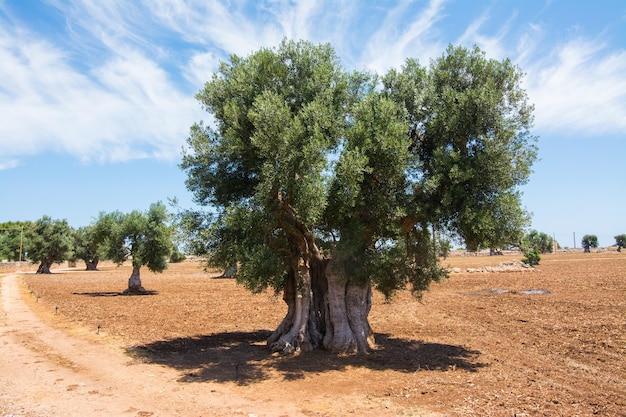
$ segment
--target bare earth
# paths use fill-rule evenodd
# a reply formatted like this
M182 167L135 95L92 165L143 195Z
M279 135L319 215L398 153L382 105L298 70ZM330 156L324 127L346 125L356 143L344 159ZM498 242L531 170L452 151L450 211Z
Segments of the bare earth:
M377 350L364 357L337 357L321 351L285 357L270 354L263 343L283 317L286 308L281 298L270 293L251 295L232 280L216 278L217 274L204 272L197 262L174 263L163 275L142 271L143 286L152 294L140 296L121 296L131 271L129 266L102 265L99 272L85 272L81 268L53 269L53 275L9 274L1 275L0 346L0 417L17 416L404 416L626 416L626 252L546 254L535 272L465 272L468 268L493 267L513 256L450 257L442 264L465 271L451 274L445 282L433 285L420 302L404 291L388 304L378 293L369 319L376 333Z

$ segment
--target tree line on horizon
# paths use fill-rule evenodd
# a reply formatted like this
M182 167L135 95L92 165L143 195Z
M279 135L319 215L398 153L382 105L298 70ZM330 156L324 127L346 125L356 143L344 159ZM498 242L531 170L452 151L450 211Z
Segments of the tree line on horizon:
M96 270L100 260L110 260L119 265L131 260L133 268L126 293L141 293L146 291L141 285L140 270L145 265L151 272L163 272L167 267L167 263L180 261L185 257L179 252L174 240L175 230L165 205L159 202L152 204L147 211L134 210L128 213L117 211L107 213L101 212L97 219L89 225L74 229L63 219L53 219L46 215L35 221L0 223L0 259L11 261L28 261L39 265L36 272L40 274L49 274L54 263L83 261L87 270Z

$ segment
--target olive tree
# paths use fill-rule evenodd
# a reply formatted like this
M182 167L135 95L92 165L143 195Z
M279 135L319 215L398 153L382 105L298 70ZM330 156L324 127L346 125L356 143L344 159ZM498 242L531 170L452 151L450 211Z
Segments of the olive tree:
M522 247L536 250L540 253L552 253L554 249L554 241L552 237L545 233L536 230L532 230L524 237Z
M103 231L98 228L98 223L87 226L77 228L74 234L74 248L73 250L74 258L84 261L87 271L96 271L100 260L104 254L104 242L106 235Z
M12 262L25 260L24 251L25 236L24 231L28 229L31 225L31 222L21 222L10 222L0 223L0 259L7 260Z
M384 75L343 70L332 46L284 40L277 49L262 49L244 58L232 55L196 96L215 121L214 127L200 122L192 126L180 167L187 172L187 186L198 203L212 208L210 217L188 211L185 216L196 249L206 252L212 265L226 267L238 262L237 280L254 292L271 288L282 293L289 310L267 342L273 351L310 350L321 347L336 352L366 352L375 341L368 319L373 289L378 289L388 297L407 286L418 296L446 272L438 265L436 245L432 240L432 228L460 237L474 246L495 244L501 234L518 235L525 218L516 188L527 180L536 152L529 132L533 112L520 85L520 71L509 62L488 60L478 49L450 48L426 69L410 59L402 69Z
M66 220L53 219L48 216L43 216L42 218L32 223L30 227L24 230L25 238L25 250L28 254L28 259L33 263L40 263L36 272L39 274L51 274L50 268L52 264L61 262L71 257L71 252L73 244L73 230L68 224Z
M143 265L153 272L163 272L167 267L167 261L173 249L173 230L168 221L168 215L166 207L161 203L153 203L147 212L143 212L135 210L126 214L118 211L101 214L94 227L98 230L98 234L104 237L106 259L112 260L119 265L127 260L131 260L133 268L125 293L133 294L146 292L141 283L140 270Z
M621 252L621 248L624 247L626 247L626 234L619 234L621 235L617 235L614 237L616 246L617 246L617 250Z
M598 239L596 235L589 234L585 234L582 239L581 244L581 245L584 249L584 252L590 252L591 247L592 248L597 248L598 246Z

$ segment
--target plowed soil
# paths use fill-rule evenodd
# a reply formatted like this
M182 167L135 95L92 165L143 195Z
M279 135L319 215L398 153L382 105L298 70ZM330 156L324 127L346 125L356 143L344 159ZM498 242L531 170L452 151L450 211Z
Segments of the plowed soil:
M21 356L20 363L7 363L8 356L1 357L0 416L76 415L71 410L91 410L92 415L110 415L115 409L128 416L296 415L309 416L449 415L456 416L626 416L626 251L586 254L580 252L545 255L537 269L520 272L466 272L468 268L492 267L520 256L454 256L441 261L445 266L462 269L440 284L434 284L419 302L407 292L400 292L389 304L377 293L369 320L376 334L377 349L366 356L338 356L322 351L284 356L270 353L263 343L287 311L281 296L272 293L250 294L231 279L217 278L218 272L205 272L197 261L174 264L162 275L142 270L142 282L149 295L123 296L131 266L100 265L99 271L88 272L78 268L53 269L53 275L4 275L2 291L7 294L14 279L27 306L37 315L14 317L11 295L5 295L1 340L4 351L26 348L37 361ZM56 378L23 375L31 372L55 372ZM52 386L48 394L40 385L46 381ZM34 321L39 321L36 328L27 334Z

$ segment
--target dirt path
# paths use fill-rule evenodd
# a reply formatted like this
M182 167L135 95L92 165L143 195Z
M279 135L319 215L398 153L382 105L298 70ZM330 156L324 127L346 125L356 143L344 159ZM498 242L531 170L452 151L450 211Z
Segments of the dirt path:
M199 385L177 383L180 374L164 367L134 362L118 348L101 343L73 337L62 331L47 326L31 311L21 298L16 275L7 275L2 278L2 310L0 317L0 416L143 416L229 416L233 415L256 416L304 415L288 404L260 404L256 401L239 397L222 385L210 383Z
M369 417L405 415L436 416L413 407L405 408L384 398L372 398L366 394L354 392L354 387L350 384L342 389L317 381L312 392L306 390L308 382L304 382L292 391L271 381L247 387L236 386L234 382L212 382L190 383L184 374L171 367L145 362L127 355L122 345L95 334L83 334L75 329L51 327L47 317L35 314L22 297L19 275L0 275L1 308L0 313L0 417L133 416L144 417L155 416L245 416L249 417L306 416L334 417L348 414Z

